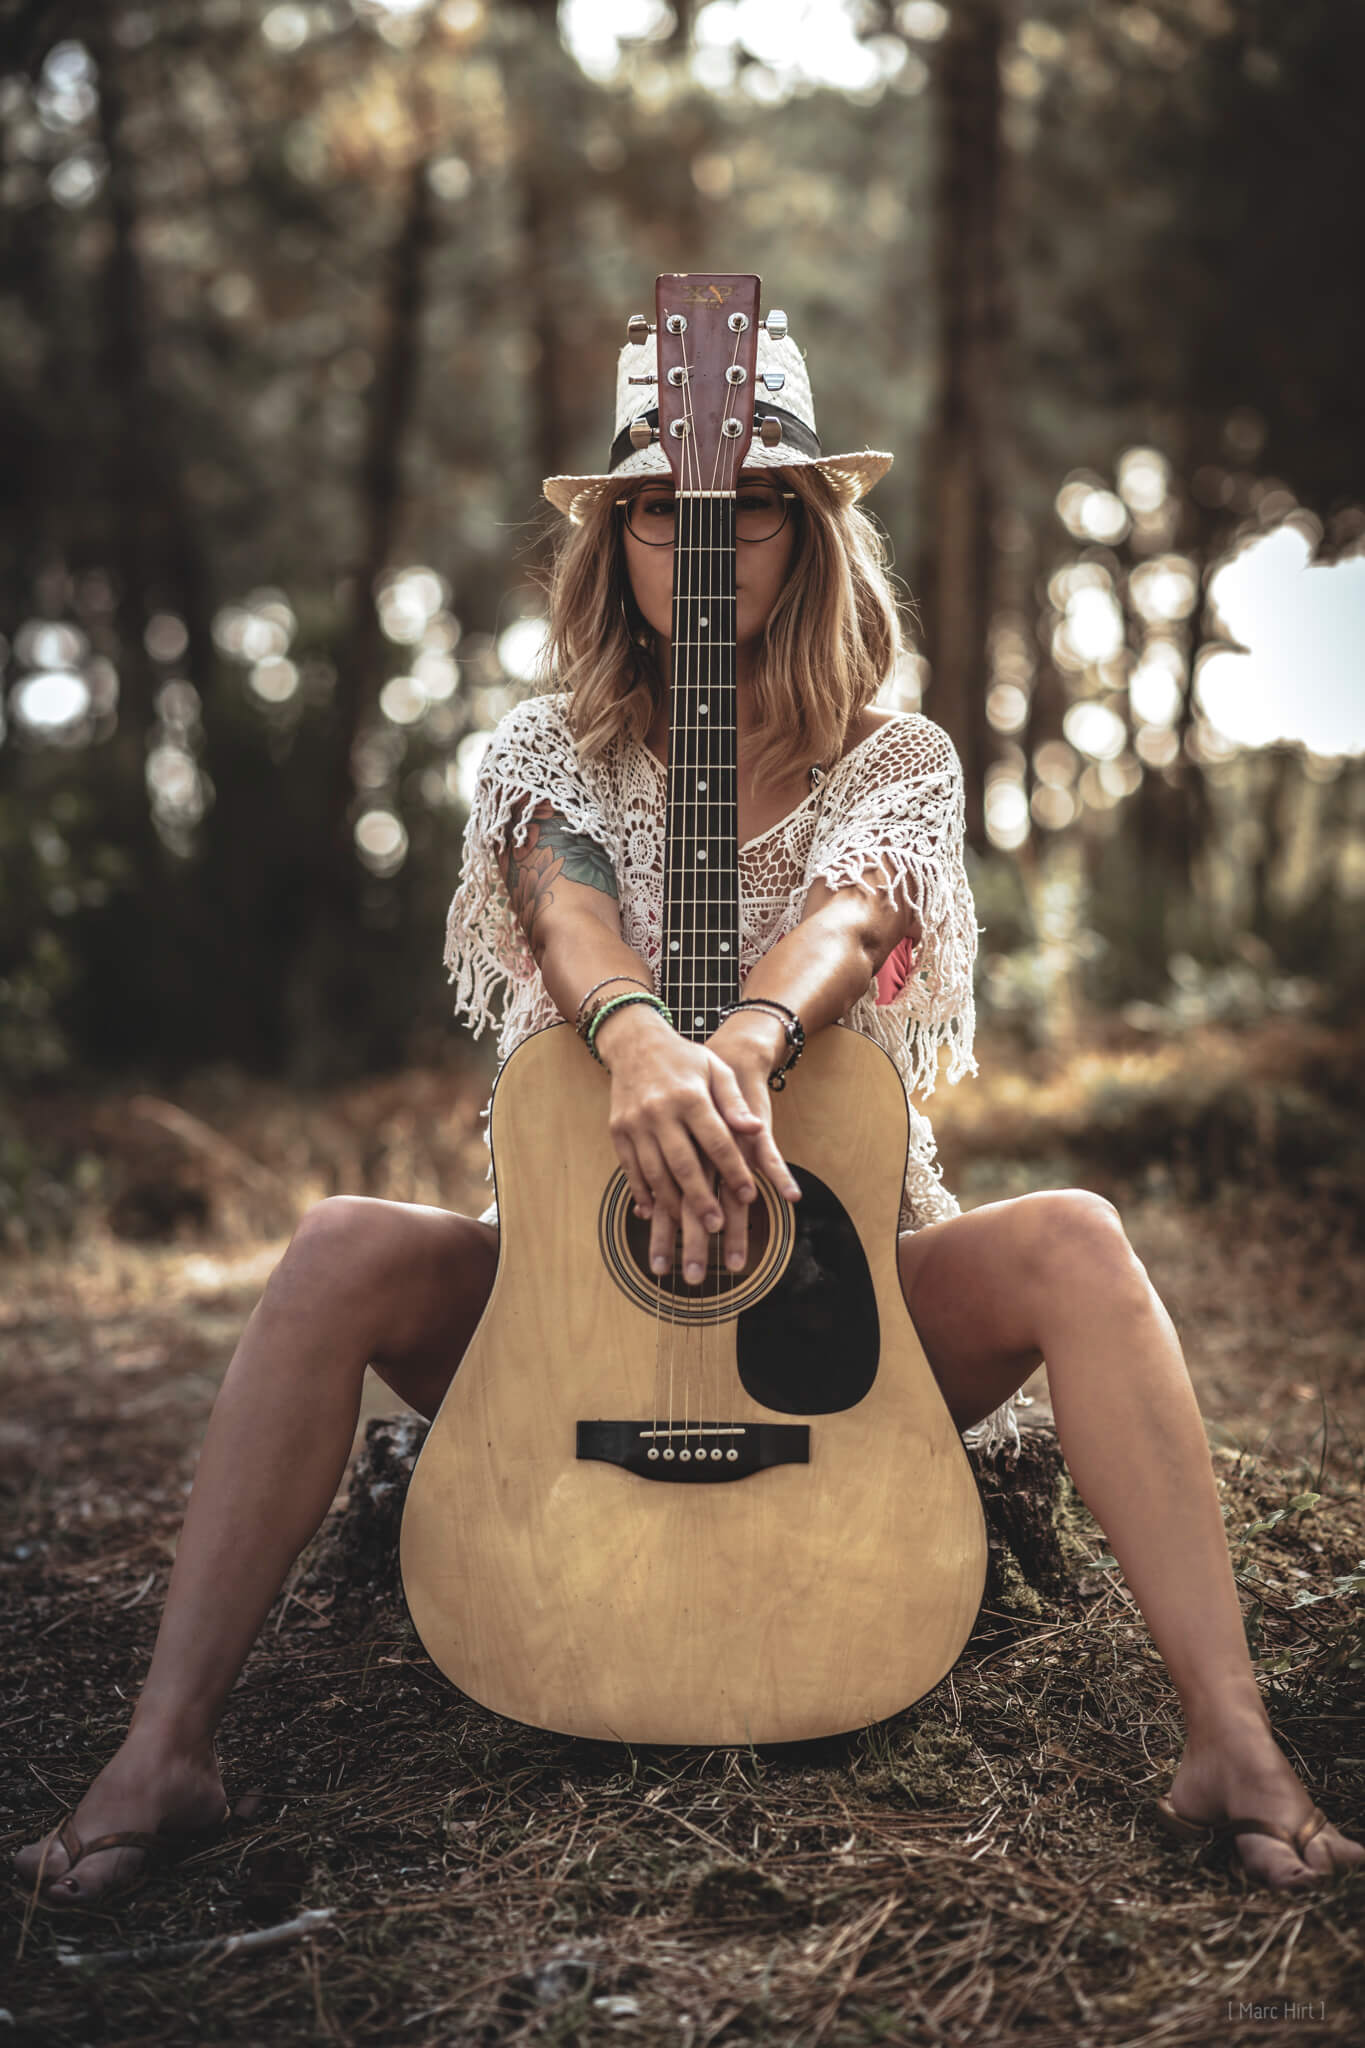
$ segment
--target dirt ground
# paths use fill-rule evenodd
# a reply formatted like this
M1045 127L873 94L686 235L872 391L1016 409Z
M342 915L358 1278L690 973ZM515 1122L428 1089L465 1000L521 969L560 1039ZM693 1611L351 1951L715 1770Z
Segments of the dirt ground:
M1359 2039L1361 1880L1302 1899L1270 1898L1158 1836L1148 1814L1179 1749L1171 1695L1126 1593L1074 1496L1066 1506L1076 1584L1054 1600L1024 1587L984 1618L951 1679L891 1724L797 1751L634 1753L537 1734L500 1721L457 1696L428 1664L396 1596L349 1593L306 1559L279 1603L236 1691L221 1740L229 1790L264 1789L262 1814L108 1915L56 1918L6 1900L0 2038L22 2043L736 2043L999 2042L1251 2042L1292 2023L1295 2038ZM3 1580L0 1823L5 1851L49 1827L111 1751L146 1660L201 1429L239 1328L282 1246L233 1231L138 1245L99 1229L3 1269L0 1576ZM1148 1173L1122 1199L1128 1229L1182 1331L1210 1433L1254 1649L1280 1733L1335 1818L1359 1829L1365 1814L1360 1728L1361 1589L1342 1588L1365 1556L1360 1349L1365 1253L1349 1206L1234 1177L1203 1201ZM88 1965L116 1951L279 1925L309 1908L331 1916L309 1936L267 1953ZM1056 1179L1056 1162L958 1148L958 1182L974 1202ZM466 1102L437 1193L476 1192ZM375 1382L366 1417L396 1405Z

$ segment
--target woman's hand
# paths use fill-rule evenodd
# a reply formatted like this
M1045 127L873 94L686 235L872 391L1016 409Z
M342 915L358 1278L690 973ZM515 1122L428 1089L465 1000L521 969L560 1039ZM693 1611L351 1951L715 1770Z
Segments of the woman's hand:
M792 1200L800 1191L773 1144L766 1078L779 1059L770 1057L772 1033L730 1031L727 1025L705 1047L687 1042L647 1005L632 1005L605 1019L597 1031L596 1047L613 1074L609 1128L639 1214L651 1219L650 1260L656 1274L671 1269L677 1233L681 1229L684 1278L693 1286L705 1279L709 1236L723 1229L725 1262L732 1271L743 1267L747 1253L747 1210L756 1193L753 1170L761 1170Z

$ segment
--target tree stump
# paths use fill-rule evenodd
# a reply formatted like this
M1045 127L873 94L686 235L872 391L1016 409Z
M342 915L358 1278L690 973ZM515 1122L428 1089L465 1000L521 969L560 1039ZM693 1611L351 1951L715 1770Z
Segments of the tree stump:
M989 1561L978 1640L1009 1630L1015 1618L1039 1618L1051 1605L1075 1599L1080 1546L1070 1527L1071 1499L1055 1431L1049 1422L1022 1425L1020 1450L988 1456L968 1451L981 1493L988 1531ZM343 1602L353 1597L371 1602L401 1598L397 1543L407 1485L429 1426L419 1418L410 1415L371 1420L352 1472L346 1503L325 1525L309 1560L308 1582L327 1585Z

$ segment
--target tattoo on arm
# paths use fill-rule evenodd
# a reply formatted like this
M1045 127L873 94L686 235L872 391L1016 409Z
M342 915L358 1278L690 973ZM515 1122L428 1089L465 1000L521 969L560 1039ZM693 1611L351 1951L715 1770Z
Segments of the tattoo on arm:
M605 850L586 834L573 832L549 802L543 802L534 809L525 843L510 848L505 873L510 903L528 936L534 943L536 923L553 900L555 885L560 879L597 889L617 901L619 892L612 864Z

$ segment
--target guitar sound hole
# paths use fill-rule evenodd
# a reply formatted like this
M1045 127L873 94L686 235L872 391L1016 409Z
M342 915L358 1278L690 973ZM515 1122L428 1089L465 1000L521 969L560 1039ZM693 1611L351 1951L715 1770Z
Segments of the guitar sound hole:
M655 1275L650 1266L650 1221L636 1216L632 1208L625 1221L625 1235L628 1251L641 1276L651 1288L657 1286L666 1295L689 1301L720 1299L747 1281L764 1259L768 1247L770 1232L768 1209L761 1200L750 1205L747 1256L744 1268L733 1272L724 1264L723 1237L718 1233L708 1239L706 1275L699 1285L690 1284L683 1275L681 1237L675 1237L672 1266L663 1275Z

